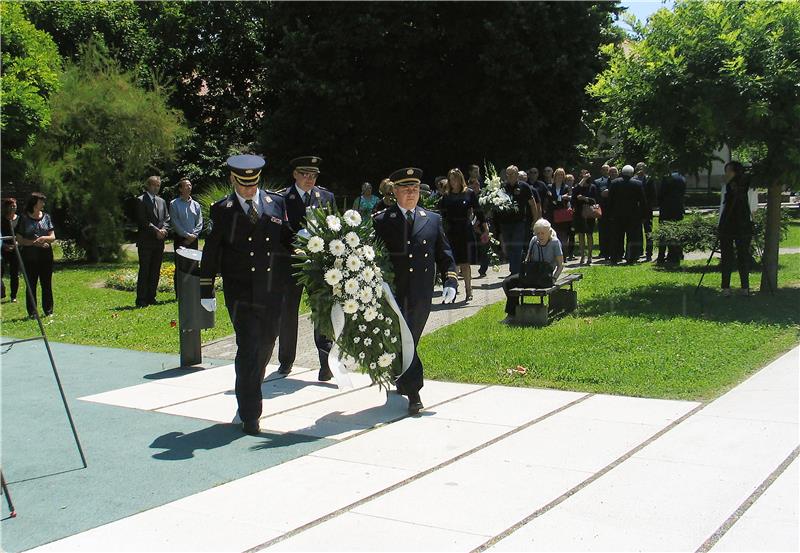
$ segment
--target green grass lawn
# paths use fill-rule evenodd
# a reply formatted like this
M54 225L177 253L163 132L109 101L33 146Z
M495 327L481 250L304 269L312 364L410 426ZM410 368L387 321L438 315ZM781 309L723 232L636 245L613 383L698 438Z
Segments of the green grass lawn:
M580 311L542 328L511 327L500 323L505 317L502 302L484 308L474 316L440 329L422 339L419 351L428 378L452 381L552 388L662 398L699 399L713 398L797 343L800 336L800 255L781 255L780 288L774 297L766 296L724 298L719 294L720 276L716 269L706 275L700 295L694 293L704 262L687 263L680 271L659 270L651 264L611 267L595 266L581 270L585 278L577 284ZM527 368L527 374L507 373L519 364ZM755 271L750 279L757 287L759 276ZM738 287L738 276L733 276L733 284Z
M178 322L178 306L173 293L159 292L157 296L158 305L135 309L135 292L121 291L103 287L106 277L111 273L126 268L137 269L135 263L80 265L69 263L57 263L53 278L55 314L43 320L49 340L78 344L116 347L155 352L175 353L179 351L179 328L170 326L172 321ZM17 303L3 303L0 313L1 333L5 336L20 338L40 335L37 322L28 319L24 301L25 285L21 282ZM206 342L233 334L233 329L224 302L223 294L220 290L217 294L218 306L214 328L202 331L202 341ZM303 301L301 311L305 313L308 309Z

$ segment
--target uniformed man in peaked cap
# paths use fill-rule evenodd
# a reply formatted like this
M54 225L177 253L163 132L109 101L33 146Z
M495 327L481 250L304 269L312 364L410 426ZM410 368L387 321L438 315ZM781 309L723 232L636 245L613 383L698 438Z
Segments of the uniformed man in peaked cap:
M265 159L254 155L239 155L228 158L229 180L235 191L210 207L212 226L203 250L200 268L201 303L209 312L216 309L214 279L219 272L222 276L225 301L236 335L237 351L235 361L236 382L235 387L239 415L244 433L255 435L260 432L259 419L262 412L262 396L261 387L267 365L279 331L279 314L290 270L291 233L283 197L276 193L259 189L258 184Z
M293 236L302 229L305 223L307 209L331 206L336 207L333 193L316 184L320 171L321 158L317 156L304 156L293 159L290 163L293 169L294 184L280 192L284 199L287 208L289 224ZM281 312L279 348L279 374L290 374L296 356L298 325L298 313L303 287L293 275L290 279ZM328 365L328 355L332 346L331 340L319 333L315 327L314 332L315 345L318 351L320 366L318 377L319 381L329 381L333 376Z
M398 393L408 396L410 414L418 413L423 407L419 392L423 385L423 366L415 350L430 313L434 285L437 272L443 283L443 303L452 303L456 297L457 283L455 262L443 229L442 220L439 214L418 207L422 170L415 168L405 168L394 172L389 178L393 183L397 203L391 207L377 213L372 217L377 236L385 243L393 267L395 296L404 318L413 336L415 348L413 361L406 371L396 382Z

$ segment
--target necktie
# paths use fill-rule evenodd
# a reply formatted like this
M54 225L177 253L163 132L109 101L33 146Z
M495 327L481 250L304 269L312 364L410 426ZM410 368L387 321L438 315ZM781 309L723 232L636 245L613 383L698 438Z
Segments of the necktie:
M413 214L412 211L408 210L407 212L406 210L406 218L408 230L409 234L410 234L413 228L414 220Z
M247 199L246 202L248 206L248 210L247 214L252 223L256 224L258 220L258 214L251 199Z
M311 194L310 192L306 192L304 196L304 201L305 207L309 207L311 204Z

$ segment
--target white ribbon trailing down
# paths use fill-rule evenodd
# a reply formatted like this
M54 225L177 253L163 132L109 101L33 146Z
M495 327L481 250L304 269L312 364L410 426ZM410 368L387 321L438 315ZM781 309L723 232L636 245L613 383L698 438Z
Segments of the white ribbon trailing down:
M337 386L341 389L354 387L348 373L353 372L348 370L340 357L341 351L336 343L344 327L346 317L341 304L334 304L331 309L331 321L334 332L334 343L329 354L328 361L329 367L335 378ZM382 285L383 291L388 302L395 314L399 323L400 331L402 362L402 375L409 367L414 357L414 346L413 337L388 284L384 281Z

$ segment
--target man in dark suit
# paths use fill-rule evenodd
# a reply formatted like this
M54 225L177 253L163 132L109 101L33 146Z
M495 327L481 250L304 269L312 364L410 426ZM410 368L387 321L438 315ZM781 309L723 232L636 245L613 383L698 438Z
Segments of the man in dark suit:
M608 190L608 209L611 215L612 235L610 242L612 262L619 262L624 257L628 263L635 263L638 259L642 252L642 220L646 203L642 186L634 177L634 167L625 164L621 172L622 176L610 182Z
M383 241L390 256L394 277L393 287L396 300L413 337L415 349L413 359L409 367L396 381L398 393L408 396L410 414L418 413L423 407L419 393L423 385L423 367L416 350L430 312L436 271L443 281L443 303L453 303L457 289L456 267L450 246L445 235L440 215L418 207L422 170L415 168L405 168L394 172L391 176L397 201L396 205L373 215L373 222L377 237Z
M608 194L607 190L611 180L609 176L610 167L607 163L600 168L601 176L594 180L599 205L603 215L598 221L598 244L600 257L610 260L609 250L610 216L607 212L608 208Z
M260 432L259 421L262 411L262 396L261 387L267 365L279 332L279 315L290 269L291 233L283 197L276 193L258 189L261 170L265 163L262 157L251 155L236 155L227 160L234 193L213 204L210 210L212 225L203 250L200 268L201 305L212 312L216 309L214 282L217 273L222 275L225 303L236 334L237 351L235 361L236 382L235 387L239 415L244 433L255 435Z
M683 220L684 215L684 203L686 188L686 179L676 170L663 178L658 192L659 214L659 222ZM683 257L681 245L677 243L667 243L660 241L658 247L658 255L656 263L661 264L665 262L676 264L680 262Z
M313 208L336 207L333 193L317 185L322 159L316 156L305 156L296 158L290 162L293 169L294 184L279 192L284 198L288 214L289 226L294 236L302 229L306 219L306 210ZM292 275L284 298L281 313L279 348L279 374L290 374L296 355L298 324L298 314L303 288ZM333 377L328 365L328 356L332 346L332 341L318 332L315 327L314 336L320 364L318 379L326 382Z
M643 226L645 238L645 249L646 261L652 261L654 242L652 237L653 223L653 214L657 204L657 193L655 180L647 174L647 165L643 162L638 162L635 168L636 173L635 178L641 183L645 198L645 207L643 217Z
M164 199L158 196L162 180L157 176L150 176L147 181L145 193L137 198L137 223L138 231L136 244L138 252L139 266L137 284L136 307L143 307L155 303L157 290L164 250L165 239L169 231L170 219L168 207Z

